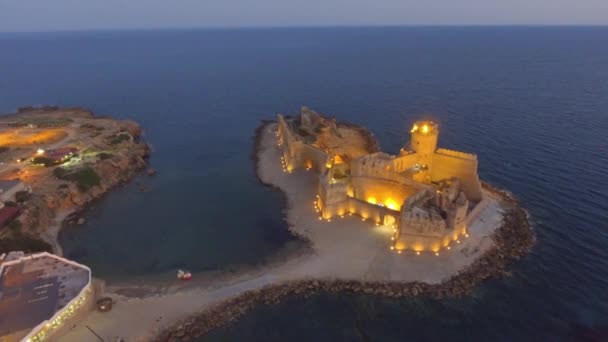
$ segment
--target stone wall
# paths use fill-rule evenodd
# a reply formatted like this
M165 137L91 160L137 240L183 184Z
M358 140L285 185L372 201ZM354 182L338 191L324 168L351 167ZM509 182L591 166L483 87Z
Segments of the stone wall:
M336 216L353 215L359 216L363 219L371 221L378 224L383 224L385 217L391 215L397 222L399 218L399 212L394 210L369 203L349 196L346 201L332 204L327 204L320 201L320 205L322 209L322 217L325 219L329 219Z
M412 185L408 185L393 181L375 178L363 177L352 177L351 180L353 187L353 197L363 201L385 205L395 210L400 210L403 203L407 198L415 194L420 189Z
M454 177L458 177L460 179L463 189L468 199L476 202L482 200L481 184L477 172L478 162L476 156L462 153L452 153L456 151L450 151L450 153L446 153L447 150L442 149L438 149L433 158L433 164L431 170L431 181L436 182Z
M308 168L314 169L317 173L323 173L325 170L325 166L329 157L325 152L313 146L306 144L293 133L288 123L283 116L279 114L277 117L277 124L278 140L280 145L287 170L291 171L297 168L307 169Z

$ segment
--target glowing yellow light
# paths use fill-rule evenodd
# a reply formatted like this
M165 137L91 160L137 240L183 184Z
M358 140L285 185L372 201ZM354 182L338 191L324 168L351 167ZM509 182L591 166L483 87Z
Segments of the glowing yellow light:
M398 250L398 253L401 254L403 252L400 250Z
M447 249L450 250L452 248L449 246L447 246Z
M417 250L416 255L420 255L420 251L419 253Z
M429 131L429 127L426 123L425 125L423 125L422 129L422 133L425 134L427 134Z
M469 237L469 234L465 234L465 237Z
M36 154L41 155L45 153L45 150L40 148L38 150L37 148Z
M439 253L437 252L434 254L437 256L439 256Z
M460 240L455 241L458 243L460 243Z
M415 124L414 124L411 130L412 133L417 131L418 130L418 126Z
M391 237L391 240L394 240L394 237Z
M375 197L369 197L367 200L368 203L375 204L377 203L377 201Z
M388 198L385 202L386 207L393 210L399 210L399 205L396 201L391 198Z
M390 250L394 250L394 246L390 246Z

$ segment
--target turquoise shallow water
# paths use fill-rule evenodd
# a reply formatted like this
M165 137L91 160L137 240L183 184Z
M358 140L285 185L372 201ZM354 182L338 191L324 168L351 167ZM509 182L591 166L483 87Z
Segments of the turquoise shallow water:
M250 160L252 134L261 119L272 118L275 112L295 113L301 105L371 128L384 149L394 153L405 142L409 125L422 116L430 116L441 123L440 146L478 153L481 178L515 193L530 213L539 241L530 255L514 266L513 277L486 282L469 298L437 302L423 299L393 301L366 296L319 295L309 300L294 299L274 307L260 307L237 323L213 332L204 341L307 341L500 340L608 340L608 275L608 195L608 156L608 44L608 27L568 28L468 28L446 27L442 28L356 28L99 32L43 34L0 34L0 112L8 112L27 104L85 105L96 112L139 121L155 151L150 162L159 172L155 178L140 177L131 185L111 193L90 210L88 224L62 233L66 255L90 265L98 276L124 279L134 275L154 275L185 266L194 270L213 270L259 262L299 243L286 231L281 212L281 195L257 183ZM151 193L139 193L137 182L151 186Z

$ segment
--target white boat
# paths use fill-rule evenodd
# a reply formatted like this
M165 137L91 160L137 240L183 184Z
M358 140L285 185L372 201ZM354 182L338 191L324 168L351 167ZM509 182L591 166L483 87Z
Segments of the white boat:
M181 280L189 280L193 277L192 276L191 272L184 270L179 269L177 273L177 278Z

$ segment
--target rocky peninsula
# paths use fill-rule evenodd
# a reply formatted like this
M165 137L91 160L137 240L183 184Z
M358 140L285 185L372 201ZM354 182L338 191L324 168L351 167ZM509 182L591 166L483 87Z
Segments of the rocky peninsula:
M42 249L50 250L61 255L61 248L57 241L57 235L63 222L74 224L85 222L79 213L88 205L115 187L128 181L147 167L147 159L150 153L148 145L140 140L142 129L136 122L97 116L89 110L81 108L63 108L51 106L20 108L16 113L0 117L0 180L20 180L28 188L15 199L4 204L19 208L20 214L2 233L2 251L23 250L30 252Z
M63 338L67 341L79 341L90 335L88 328L93 329L102 336L110 338L118 337L135 341L187 341L201 336L213 329L237 319L257 305L274 304L290 296L309 296L319 292L359 293L397 298L423 296L437 299L466 296L483 280L509 275L508 266L526 254L534 243L534 237L526 213L511 194L484 183L482 190L487 201L467 228L468 236L440 253L399 253L389 248L393 231L391 226L363 220L355 215L329 219L319 219L318 208L314 205L318 179L312 168L286 170L277 141L277 122L267 120L256 130L252 157L258 178L262 184L276 189L284 194L287 229L309 243L310 249L304 253L284 258L274 263L233 273L195 274L195 281L187 285L175 283L161 286L125 285L109 289L110 294L117 302L110 313L93 312ZM371 153L377 151L377 145L371 133L360 126L335 124L342 137L354 137L355 143L347 147L352 152Z
M307 193L305 189L314 189L311 183L297 184L309 175L297 170L287 173L273 172L279 162L280 157L272 136L276 131L276 122L264 122L256 132L256 148L253 157L259 179L262 183L285 193L287 198L287 216L290 230L295 234L309 241L315 251L316 262L300 262L290 277L215 303L201 312L178 323L157 336L156 341L184 341L201 336L213 329L235 320L257 305L275 304L288 297L299 296L305 297L319 292L338 293L356 293L398 298L421 296L437 299L467 296L481 281L509 275L508 266L528 253L535 240L526 212L509 192L498 189L482 182L484 194L493 201L482 215L483 219L469 228L472 238L438 257L427 255L397 255L372 250L366 259L366 250L373 246L362 243L369 238L351 237L362 233L357 228L358 222L349 217L341 220L318 223L308 218L303 203L309 204L314 197L311 190ZM357 127L358 132L365 135L366 146L373 150L378 149L373 136L363 128ZM340 234L352 235L345 244L337 242L340 238ZM282 177L298 177L298 181L286 180ZM349 254L350 246L356 246L357 251ZM369 223L363 229L370 232ZM377 229L382 236L381 228L375 227L370 230ZM350 124L342 127L354 127Z

